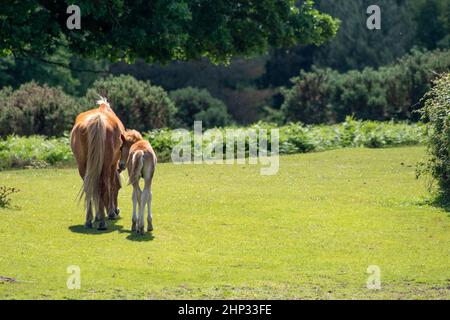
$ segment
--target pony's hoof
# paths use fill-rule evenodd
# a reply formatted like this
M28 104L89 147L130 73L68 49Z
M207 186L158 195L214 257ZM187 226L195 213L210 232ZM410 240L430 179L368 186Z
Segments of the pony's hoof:
M149 232L153 231L153 226L149 225L147 228L148 233Z
M93 226L92 222L86 222L84 226L86 229L91 229Z
M107 226L105 222L106 221L100 221L99 225L97 229L98 230L102 231L107 230Z
M145 227L142 227L138 229L137 233L143 235L145 233L144 228Z
M120 210L119 208L117 208L113 209L108 215L108 217L110 220L114 220L119 218Z
M108 214L108 219L111 220L116 220L118 218L113 212L112 214Z

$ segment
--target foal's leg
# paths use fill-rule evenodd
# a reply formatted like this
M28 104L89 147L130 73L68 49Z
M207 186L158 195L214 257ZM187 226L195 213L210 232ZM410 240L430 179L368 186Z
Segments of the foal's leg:
M152 218L152 212L151 208L152 198L151 183L150 181L149 188L149 194L147 206L147 223L148 221L147 231L153 231Z
M140 210L139 209L140 205L141 191L138 183L137 183L133 185L133 192L132 196L133 206L132 225L132 231L136 231L137 229L137 218L136 209Z
M144 188L142 192L140 206L139 210L138 225L138 233L144 234L144 230L145 226L144 221L144 214L145 206L148 204L150 196L150 186L147 180L145 182Z
M151 189L153 176L155 168L155 165L152 157L148 157L145 159L144 170L144 179L145 183L144 190L147 190L147 200L145 203L147 206L147 223L148 221L147 231L153 231L152 218L152 210L151 206L152 200L152 191Z

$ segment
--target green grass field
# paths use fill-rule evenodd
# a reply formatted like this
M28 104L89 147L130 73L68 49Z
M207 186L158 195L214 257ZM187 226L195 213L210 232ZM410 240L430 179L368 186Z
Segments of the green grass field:
M264 177L259 175L260 166L178 166L171 164L158 164L154 185L154 232L141 237L130 233L131 219L131 187L125 187L120 193L121 220L109 223L109 231L84 230L84 209L74 200L82 182L75 169L24 170L0 172L0 184L17 187L23 191L13 197L13 209L0 209L0 276L16 278L16 282L0 281L0 299L124 299L203 298L374 299L450 299L450 215L445 210L431 205L424 181L415 179L415 164L426 157L422 147L388 149L349 149L281 157L278 176ZM368 265L377 265L381 270L381 290L369 290L366 286ZM81 268L81 290L69 290L66 284L70 264Z

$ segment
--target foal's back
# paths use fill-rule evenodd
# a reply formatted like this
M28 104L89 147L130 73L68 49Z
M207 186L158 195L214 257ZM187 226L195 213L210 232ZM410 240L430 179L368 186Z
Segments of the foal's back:
M140 177L143 177L146 182L152 179L156 165L157 160L156 155L153 149L150 144L147 140L142 139L138 141L131 146L130 151L128 165L128 171L130 179L128 184L133 184L138 182Z

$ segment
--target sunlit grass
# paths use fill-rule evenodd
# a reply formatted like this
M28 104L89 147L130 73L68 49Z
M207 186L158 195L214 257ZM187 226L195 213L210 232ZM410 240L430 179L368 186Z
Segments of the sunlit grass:
M131 187L125 187L120 193L121 219L110 224L107 232L87 231L82 227L84 220L83 208L74 200L82 182L75 169L49 169L0 172L0 183L19 188L21 193L13 196L12 209L0 209L0 276L16 278L17 282L0 281L0 299L43 298L121 298L155 299L166 298L324 298L328 299L345 298L393 299L416 298L450 298L450 216L444 209L431 206L424 181L415 180L415 163L425 158L422 146L390 149L349 149L281 157L279 174L271 177L259 176L259 166L203 166L158 164L154 185L154 233L141 237L131 234ZM381 270L381 290L368 290L366 286L368 265L378 265ZM81 290L67 290L67 268L70 264L81 267Z

